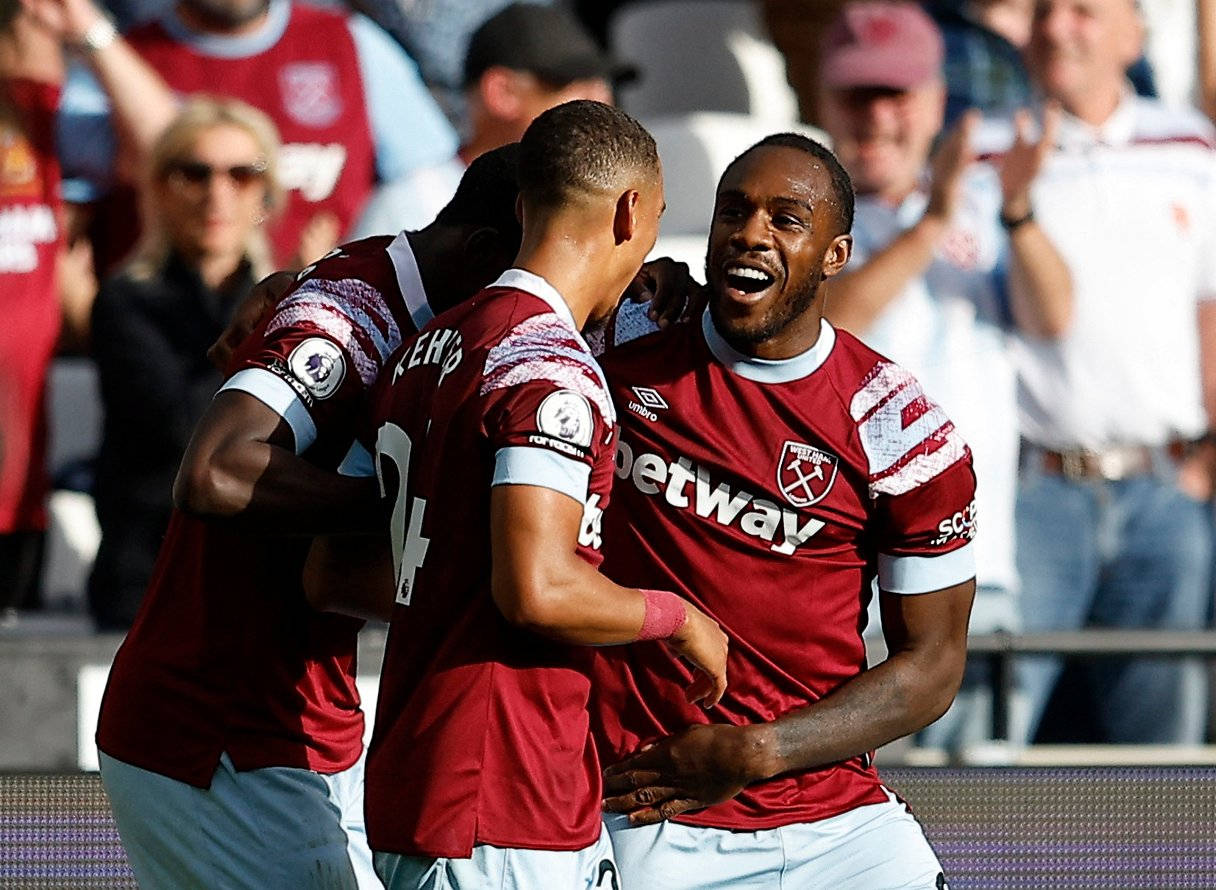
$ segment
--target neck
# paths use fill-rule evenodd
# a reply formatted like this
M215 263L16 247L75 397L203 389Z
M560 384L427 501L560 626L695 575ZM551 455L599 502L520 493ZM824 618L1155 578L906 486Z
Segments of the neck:
M220 290L238 270L244 258L243 252L228 254L204 254L193 258L193 263L203 283L211 290Z
M257 32L265 25L269 17L269 9L264 10L252 19L237 25L222 22L184 3L179 3L175 8L179 18L190 30L200 33L236 37L244 36Z
M575 226L562 226L558 220L553 219L539 232L526 230L523 243L514 265L542 277L558 291L569 306L577 327L581 330L610 299L620 297L630 279L620 280L609 271L612 265L608 250L601 249L594 238L578 237Z
M813 348L821 335L822 301L818 301L792 321L780 332L767 340L740 344L733 342L723 334L723 339L741 354L766 361L780 361L794 358ZM722 333L720 326L717 330Z
M1123 84L1118 84L1107 90L1086 93L1079 98L1062 100L1063 109L1090 126L1097 127L1103 125L1115 112L1123 99Z

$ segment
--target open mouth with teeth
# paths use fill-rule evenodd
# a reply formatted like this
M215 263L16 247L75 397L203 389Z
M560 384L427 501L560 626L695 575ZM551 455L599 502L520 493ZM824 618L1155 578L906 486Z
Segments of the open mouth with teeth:
M726 266L724 270L724 282L729 290L734 291L739 296L747 297L757 295L766 290L775 283L775 277L764 270L735 263Z

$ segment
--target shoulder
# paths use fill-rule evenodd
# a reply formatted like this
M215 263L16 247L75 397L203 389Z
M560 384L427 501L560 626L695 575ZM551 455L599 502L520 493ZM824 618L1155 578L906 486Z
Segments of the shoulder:
M1196 109L1171 106L1154 99L1137 97L1133 100L1136 116L1134 142L1138 145L1182 145L1189 144L1209 150L1216 148L1216 131L1211 122Z
M511 387L533 384L545 384L578 392L593 404L607 423L615 423L615 414L599 367L580 334L539 298L525 292L506 288L497 288L483 292L476 315L481 325L496 327L495 337L488 339L481 391L482 395Z
M929 482L969 456L969 449L944 410L926 393L917 379L906 369L865 347L853 350L847 376L841 375L837 382L853 392L848 396L847 409L868 463L871 495L901 495Z
M266 337L281 332L317 334L327 337L349 352L365 384L373 381L389 355L400 346L406 333L412 333L412 327L403 333L405 310L393 266L386 249L393 239L378 237L347 245L305 270L292 288L279 303L265 328Z

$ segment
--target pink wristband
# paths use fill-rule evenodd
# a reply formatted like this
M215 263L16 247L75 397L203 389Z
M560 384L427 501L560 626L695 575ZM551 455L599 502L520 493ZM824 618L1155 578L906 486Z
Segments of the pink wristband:
M639 641L667 639L679 630L687 621L687 613L682 599L675 594L667 591L646 589L641 589L646 608L643 623L637 638Z

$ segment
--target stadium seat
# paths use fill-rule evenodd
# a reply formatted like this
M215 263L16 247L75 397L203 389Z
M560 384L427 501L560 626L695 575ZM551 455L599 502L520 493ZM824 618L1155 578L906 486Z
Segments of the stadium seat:
M635 83L622 86L618 98L623 109L638 117L709 111L747 114L785 125L798 120L798 101L786 78L785 60L767 36L754 4L745 0L657 0L623 6L609 22L609 43L616 56L638 66L642 75Z
M87 480L90 473L80 471L96 456L101 440L102 410L96 370L92 360L81 358L60 358L53 363L48 382L48 405L50 432L49 469L56 486L74 488ZM100 531L90 494L73 490L57 490L52 493L49 504L47 547L43 575L44 598L49 606L83 610L85 589L100 539Z

